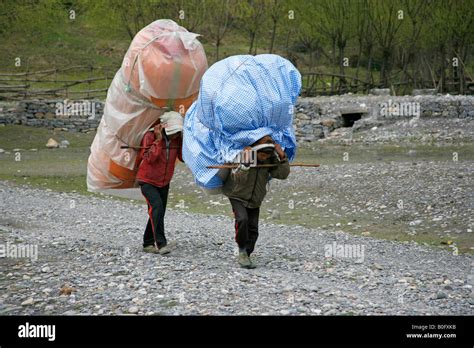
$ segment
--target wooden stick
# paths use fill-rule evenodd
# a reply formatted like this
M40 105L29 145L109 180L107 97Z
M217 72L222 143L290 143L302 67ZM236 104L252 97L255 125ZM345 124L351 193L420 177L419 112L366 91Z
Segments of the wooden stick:
M290 164L290 166L294 166L307 167L318 167L321 165L319 164L315 164L299 163L294 163Z
M236 163L234 164L213 165L211 165L206 167L206 168L213 169L233 169L239 167L240 163ZM294 167L298 166L305 167L318 167L321 165L319 164L312 164L298 163L294 163L289 165L291 166L289 167ZM261 165L256 165L250 168L262 168L275 167L279 165L277 164L259 164Z
M123 145L119 147L122 149L133 149L138 150L143 149L147 149L150 147L135 146Z
M123 145L119 147L122 149L132 149L137 150L144 149L148 149L151 147L133 146ZM168 148L172 149L177 148L181 148L178 146L171 146ZM165 147L160 147L163 148L167 148Z

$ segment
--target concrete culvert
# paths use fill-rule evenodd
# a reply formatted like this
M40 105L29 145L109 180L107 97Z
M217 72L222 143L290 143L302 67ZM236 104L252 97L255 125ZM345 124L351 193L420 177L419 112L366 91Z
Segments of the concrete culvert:
M355 121L360 120L362 117L362 113L346 113L348 114L343 114L341 115L342 119L342 127L351 127L354 125Z

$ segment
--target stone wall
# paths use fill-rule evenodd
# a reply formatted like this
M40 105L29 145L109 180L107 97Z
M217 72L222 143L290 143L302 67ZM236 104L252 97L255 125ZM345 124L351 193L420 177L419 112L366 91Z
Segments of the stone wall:
M345 117L360 115L360 120L355 121L353 126L354 130L367 128L393 122L402 119L418 118L422 120L430 118L443 118L474 119L474 96L428 95L404 96L370 95L366 96L344 95L327 97L299 98L295 110L295 133L299 142L311 142L325 137L330 132L337 128L344 126Z
M67 131L79 131L81 132L94 131L98 126L103 113L104 106L104 102L96 100L71 101L65 100L28 100L15 103L4 103L0 104L0 124L13 124L60 129Z
M373 95L364 96L348 95L326 97L300 98L296 105L294 122L297 139L301 142L311 142L325 137L334 129L346 126L347 119L351 123L359 117L352 125L355 130L374 126L389 122L393 122L402 118L418 118L422 119L431 118L474 118L474 96L427 95L405 96ZM95 130L98 126L103 112L104 102L99 100L85 101L46 100L31 100L14 103L0 103L0 124L21 124L30 126L43 127L85 132Z

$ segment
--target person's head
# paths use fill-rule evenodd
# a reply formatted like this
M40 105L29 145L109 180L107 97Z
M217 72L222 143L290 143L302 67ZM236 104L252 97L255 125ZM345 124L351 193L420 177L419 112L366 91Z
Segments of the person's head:
M159 119L157 120L150 126L150 130L161 123L161 120Z
M270 135L266 135L257 141L253 144L251 145L254 146L264 144L274 144L274 141Z
M262 162L267 160L273 155L274 151L274 147L267 147L261 149L257 151L257 159ZM274 144L274 142L272 138L268 135L263 137L253 144L251 145L254 146L265 144Z
M161 117L161 122L163 123L165 132L169 139L173 139L177 137L182 133L183 125L183 118L180 113L173 111L172 111L164 113Z

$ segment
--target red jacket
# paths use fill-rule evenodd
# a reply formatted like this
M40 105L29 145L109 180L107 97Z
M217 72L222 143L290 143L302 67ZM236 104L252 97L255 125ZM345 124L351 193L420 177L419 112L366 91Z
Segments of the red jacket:
M170 182L174 173L175 165L177 157L182 163L182 135L169 141L164 134L160 142L156 142L154 132L148 131L143 138L141 145L143 147L140 151L139 156L142 160L139 166L136 178L137 182L147 183L159 187L167 186Z

